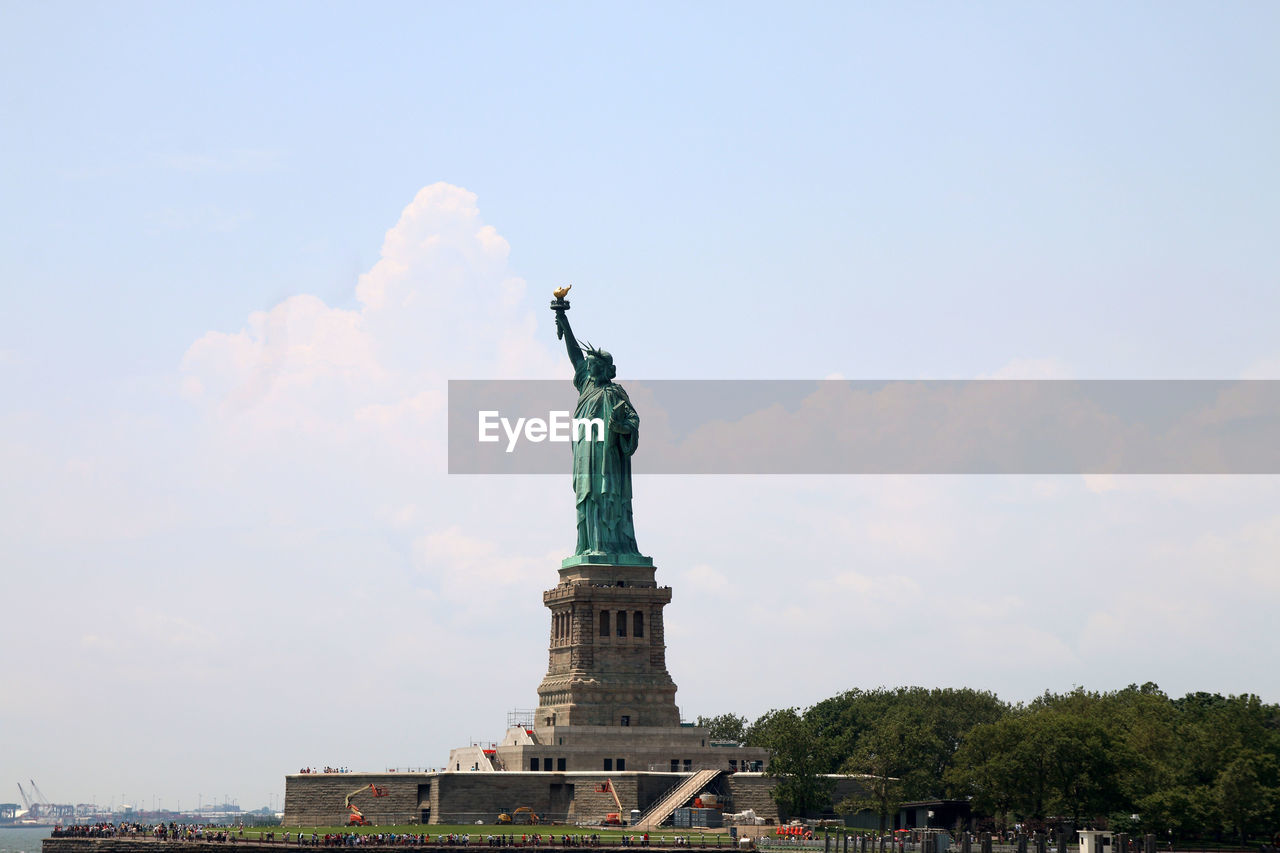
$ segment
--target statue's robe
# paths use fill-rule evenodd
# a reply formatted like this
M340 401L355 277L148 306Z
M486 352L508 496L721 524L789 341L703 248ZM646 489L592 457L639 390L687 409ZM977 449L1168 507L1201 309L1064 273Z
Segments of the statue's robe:
M624 389L610 382L599 384L591 378L587 368L588 358L578 361L573 382L580 395L574 413L574 419L601 419L604 424L604 440L596 440L598 428L584 428L573 435L573 476L577 513L577 555L638 555L632 512L631 458L638 445L639 419Z

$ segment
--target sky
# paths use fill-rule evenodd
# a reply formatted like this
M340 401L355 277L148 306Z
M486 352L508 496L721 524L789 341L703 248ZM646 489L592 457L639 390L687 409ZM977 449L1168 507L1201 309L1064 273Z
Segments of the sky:
M546 305L552 288L571 282L574 330L615 354L620 379L1280 379L1280 208L1279 7L1264 3L649 3L32 3L0 1L0 584L0 787L33 778L54 801L189 806L227 797L247 808L280 803L284 775L305 766L441 767L452 746L500 739L508 710L535 706L550 622L539 598L575 542L569 476L448 476L444 458L448 379L565 379L572 376ZM910 684L980 688L1015 702L1078 685L1104 691L1153 680L1168 692L1251 692L1279 702L1280 484L1275 477L885 476L648 476L635 482L636 536L675 596L667 611L668 661L685 717L807 705L846 689Z

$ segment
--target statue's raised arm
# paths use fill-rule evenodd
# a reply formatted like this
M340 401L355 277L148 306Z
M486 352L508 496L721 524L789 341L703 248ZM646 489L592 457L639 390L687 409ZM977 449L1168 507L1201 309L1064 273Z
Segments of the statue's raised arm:
M569 302L564 298L573 285L567 285L553 291L554 299L550 305L555 314L557 337L564 338L571 363L576 368L583 358L582 350L575 337L568 321L566 313L569 308Z

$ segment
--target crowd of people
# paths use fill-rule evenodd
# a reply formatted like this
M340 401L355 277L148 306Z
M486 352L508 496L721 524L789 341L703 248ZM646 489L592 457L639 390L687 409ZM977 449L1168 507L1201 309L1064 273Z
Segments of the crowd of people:
M73 825L65 827L57 826L51 832L52 837L114 837L124 835L136 835L141 828L140 824L130 824L96 823L98 824Z
M310 766L299 769L299 774L310 774L323 773L327 774L338 773L347 773L352 772L346 767L337 767L325 766L322 771Z
M299 833L292 839L287 831L284 835L284 842L302 845L327 846L402 845L465 846L484 844L489 847L555 846L572 847L588 847L601 845L600 835L523 833L519 836L512 834L486 834L453 833L432 835L428 833L418 834L374 833L337 833L318 836L313 832L309 837L304 833ZM647 845L648 837L646 833L643 840ZM640 844L638 837L633 843Z
M122 837L142 840L237 843L254 842L278 843L303 847L435 846L542 847L597 847L603 844L626 846L650 846L649 833L605 839L597 834L555 834L551 833L493 834L367 833L351 832L318 834L283 830L278 842L276 830L254 831L246 839L244 827L168 823L148 824L123 822L54 827L52 837L116 838ZM690 846L690 838L676 835L672 840L664 836L659 843L663 846Z
M57 826L51 832L51 837L126 838L193 841L215 841L219 842L234 841L234 831L231 827L196 824L179 824L175 822L152 824L122 822L118 823L103 822L85 825ZM240 834L243 839L243 827Z

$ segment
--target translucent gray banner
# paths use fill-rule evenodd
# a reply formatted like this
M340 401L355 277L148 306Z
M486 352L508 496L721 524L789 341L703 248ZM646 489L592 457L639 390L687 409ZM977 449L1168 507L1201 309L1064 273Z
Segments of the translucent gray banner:
M1280 381L1111 380L767 381L661 380L622 382L640 420L639 444L631 465L640 474L1280 474ZM449 472L456 474L570 474L572 415L579 395L569 381L453 381L449 382Z

